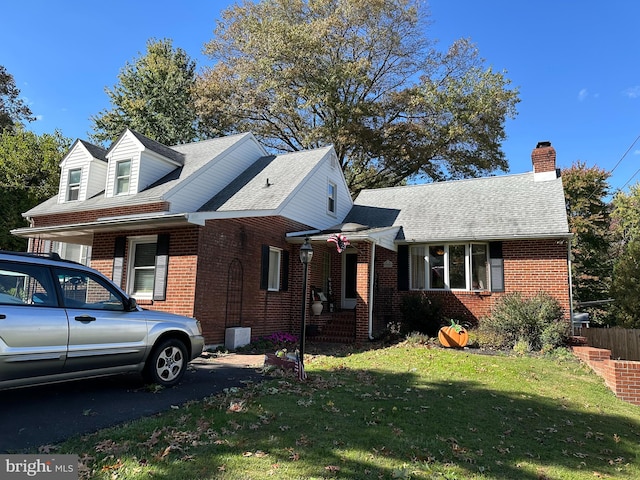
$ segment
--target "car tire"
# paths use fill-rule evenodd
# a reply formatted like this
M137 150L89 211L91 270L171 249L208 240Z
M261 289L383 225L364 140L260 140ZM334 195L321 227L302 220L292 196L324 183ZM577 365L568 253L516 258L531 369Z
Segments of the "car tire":
M187 349L184 343L177 339L173 338L162 341L154 348L146 364L145 376L150 382L158 384L165 387L170 387L176 385L181 380L187 369L188 362Z

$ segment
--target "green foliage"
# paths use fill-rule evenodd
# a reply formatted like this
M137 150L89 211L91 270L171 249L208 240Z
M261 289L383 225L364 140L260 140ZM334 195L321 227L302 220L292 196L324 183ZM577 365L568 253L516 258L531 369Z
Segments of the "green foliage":
M535 351L544 350L562 345L569 335L570 324L563 319L563 312L558 302L547 293L542 292L531 298L523 298L520 293L516 292L503 297L493 310L490 316L482 319L479 325L479 340L482 346L523 350L523 349Z
M30 109L20 97L20 90L16 87L13 75L9 74L4 66L0 65L0 133L6 132L13 133L17 127L21 126L23 121L31 122L35 120Z
M274 353L279 350L285 350L294 351L299 344L299 340L297 336L287 332L274 332L272 334L255 338L247 345L237 349L238 352L259 353Z
M632 241L640 238L640 183L632 186L627 194L621 191L617 192L613 199L612 204L613 209L611 214L613 222L613 226L615 237L615 241L613 247L613 255L619 255L623 253L626 246Z
M500 144L505 139L504 122L515 115L518 93L503 74L485 68L475 46L465 39L456 41L447 51L437 51L432 40L427 38L428 22L426 11L419 0L333 0L309 1L273 0L236 4L225 11L205 52L217 63L199 77L197 83L197 108L203 124L210 134L244 131L252 131L274 151L293 151L330 144L334 146L351 191L355 194L365 188L400 185L412 178L436 180L476 176L508 168Z
M139 57L132 63L127 63L118 76L119 84L106 91L114 108L105 110L92 118L94 132L91 137L93 141L100 143L113 142L126 128L130 128L165 145L172 145L191 142L197 138L197 122L193 98L193 90L195 82L195 64L182 49L174 49L171 40L148 40L146 55Z
M0 219L0 249L15 250L26 250L26 240L11 235L9 230L29 226L22 214L43 201L57 194L59 179L59 163L67 151L71 143L70 139L64 137L57 131L53 134L44 134L39 136L32 132L25 131L22 127L17 127L14 132L6 131L0 134L0 207L3 213Z
M640 278L640 268L638 264L640 257L640 183L631 187L628 193L618 192L612 202L613 209L611 214L613 221L614 240L612 244L611 257L615 260L611 290L611 297L616 300L612 307L614 324L628 328L640 328L640 310L638 310L640 294L638 279Z
M404 296L400 306L400 310L403 316L403 321L401 325L401 330L404 335L414 332L424 333L432 337L436 336L443 320L441 300L437 297L431 297L423 292L416 292Z
M612 239L611 230L610 206L604 200L609 194L608 178L611 174L597 167L587 168L583 162L576 162L568 169L563 170L562 175L570 230L574 235L571 242L573 297L576 302L608 299L613 267L613 258L609 251ZM605 307L596 307L589 310L591 321L601 324L607 322L607 312Z
M640 278L640 238L634 238L625 247L622 254L618 257L615 265L611 293L615 301L614 311L616 312L617 324L626 328L640 328L640 296L639 292Z

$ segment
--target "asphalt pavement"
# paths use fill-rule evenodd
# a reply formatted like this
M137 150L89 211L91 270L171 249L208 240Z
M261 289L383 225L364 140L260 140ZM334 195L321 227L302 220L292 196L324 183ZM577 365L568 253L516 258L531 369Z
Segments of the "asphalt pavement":
M36 453L39 447L59 443L75 435L91 433L102 429L159 413L193 400L199 400L221 392L226 388L247 386L247 382L261 381L263 377L259 370L264 362L264 355L241 355L232 354L219 357L199 358L193 361L184 378L178 386L157 391L144 384L139 375L116 376L4 391L0 391L0 453Z

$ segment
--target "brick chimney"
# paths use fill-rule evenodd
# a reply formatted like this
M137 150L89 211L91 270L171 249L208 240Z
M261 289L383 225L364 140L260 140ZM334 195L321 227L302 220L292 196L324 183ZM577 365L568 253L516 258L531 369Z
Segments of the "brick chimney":
M540 141L532 152L531 156L533 165L534 175L535 181L544 181L558 178L559 174L556 168L556 152L549 141Z

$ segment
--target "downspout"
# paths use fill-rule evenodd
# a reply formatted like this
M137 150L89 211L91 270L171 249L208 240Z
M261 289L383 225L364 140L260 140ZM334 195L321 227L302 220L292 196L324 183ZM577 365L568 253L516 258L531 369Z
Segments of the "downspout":
M373 340L373 314L374 296L375 274L375 259L376 245L375 241L371 241L372 249L370 264L370 273L369 280L370 278L369 293L368 323L368 336L369 340Z
M570 236L567 242L568 248L567 257L568 265L569 287L570 312L570 316L572 336L575 336L575 328L573 320L574 313L573 310L573 297L572 274L571 249L572 236L571 238Z

